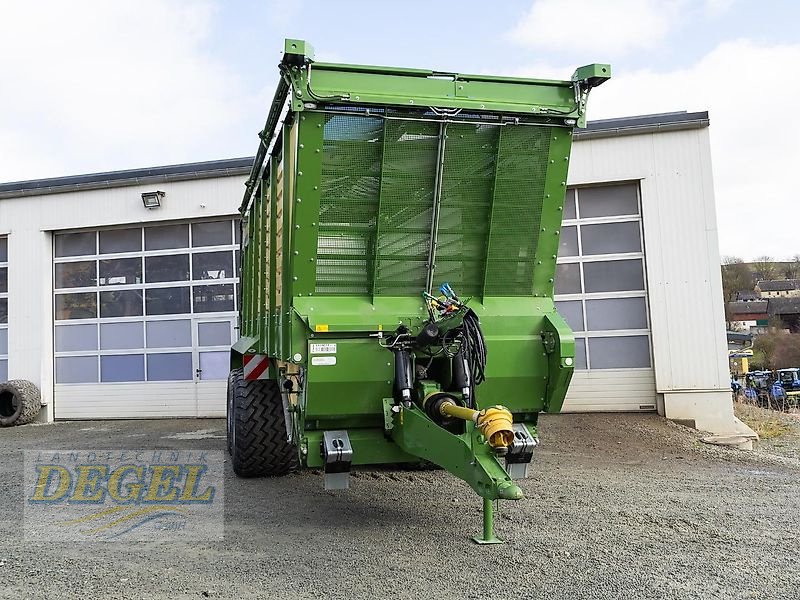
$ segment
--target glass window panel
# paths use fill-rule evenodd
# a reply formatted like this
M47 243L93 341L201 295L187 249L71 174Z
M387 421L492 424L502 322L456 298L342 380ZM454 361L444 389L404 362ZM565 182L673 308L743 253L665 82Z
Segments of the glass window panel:
M641 252L641 242L639 226L639 222L624 222L622 223L612 223L585 225L581 227L582 254L587 255Z
M230 251L221 251L219 252L199 253L192 255L192 271L193 279L197 280L234 278L233 265L233 253Z
M0 330L0 355L4 355L8 354L8 330L4 328Z
M199 352L200 380L222 380L227 379L230 369L230 352L221 351L219 352Z
M147 348L161 348L184 347L192 346L191 322L187 319L181 320L151 321L146 323L147 339Z
M188 225L183 224L173 225L150 227L145 228L145 251L179 248L186 248L189 246L188 233Z
M634 184L617 185L578 188L578 201L581 219L588 218L639 214L637 191L638 186Z
M74 351L84 351L97 350L97 325L93 324L82 324L78 325L55 325L55 350L59 352Z
M135 258L107 259L99 261L99 285L119 285L138 284L142 283L142 260L139 256Z
M100 356L101 376L101 382L121 382L144 381L144 355L138 354L134 355L120 355Z
M96 232L84 232L82 233L67 233L55 235L55 257L61 257L92 255L96 254Z
M576 212L575 189L568 189L566 194L563 211L563 219L576 219Z
M0 293L8 292L8 269L5 267L0 268Z
M0 262L8 262L8 242L6 237L2 237L0 240Z
M148 381L174 381L179 380L184 381L193 379L192 366L192 355L190 351L185 353L174 353L148 354L147 359L147 377Z
M191 313L190 287L171 287L166 288L149 289L145 291L146 305L146 311L148 315Z
M586 351L586 340L583 338L575 338L575 368L578 370L587 370Z
M200 346L226 346L231 344L231 327L229 321L224 322L204 323L198 323L198 342Z
M97 267L96 263L93 259L92 261L85 261L65 263L58 263L54 265L55 279L55 289L66 288L89 287L97 286Z
M116 291L106 291L100 292L100 318L106 318L137 316L143 315L142 294L142 290L120 290Z
M579 263L565 263L557 265L556 269L555 288L555 294L574 294L581 293L580 268Z
M8 377L8 360L0 360L0 381L7 381Z
M97 318L97 298L95 292L83 292L85 293L61 294L55 295L55 315L56 320ZM0 314L3 312L0 307Z
M182 254L180 255L150 256L145 258L145 268L147 283L151 283L177 281L189 281L189 254Z
M211 246L220 245L227 245L231 244L232 229L230 219L224 221L202 222L192 224L192 243L193 247Z
M645 298L614 298L616 299L586 300L587 324L589 331L631 329L647 329L647 318L645 302Z
M7 298L0 298L0 324L4 324L8 322L8 302Z
M104 350L118 350L139 349L144 347L144 343L143 322L125 322L123 323L102 323L100 326L100 348Z
M639 291L644 290L644 279L641 259L627 260L592 262L587 262L583 264L586 292Z
M643 368L650 367L650 349L648 336L628 336L624 337L589 338L589 353L592 369L627 368Z
M213 312L232 311L234 308L234 288L232 284L220 285L198 286L193 287L194 293L194 313L207 312Z
M100 254L106 254L128 252L137 252L142 250L142 230L138 228L130 229L102 230L99 233L99 248Z
M241 220L238 219L233 222L234 236L234 243L238 246L241 242Z
M55 360L56 383L96 383L98 380L98 375L97 356L86 356L82 357L57 357Z
M564 226L561 230L559 253L558 257L579 256L578 245L577 226Z
M583 311L582 302L579 300L573 300L569 301L559 301L555 303L557 309L559 313L566 321L570 328L576 331L583 331Z

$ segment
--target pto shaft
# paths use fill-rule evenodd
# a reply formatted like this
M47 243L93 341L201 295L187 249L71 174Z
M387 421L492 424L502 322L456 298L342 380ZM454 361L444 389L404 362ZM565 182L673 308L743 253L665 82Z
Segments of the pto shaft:
M460 406L449 400L445 400L439 408L442 415L469 421L473 421L487 440L490 446L495 449L506 449L513 443L514 437L512 426L513 420L511 413L508 409L500 405L484 409L480 411Z

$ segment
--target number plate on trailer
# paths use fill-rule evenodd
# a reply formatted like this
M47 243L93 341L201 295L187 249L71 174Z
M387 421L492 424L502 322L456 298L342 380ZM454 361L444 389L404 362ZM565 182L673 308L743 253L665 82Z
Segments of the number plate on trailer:
M333 343L311 343L310 346L310 354L336 354L337 350L337 344Z

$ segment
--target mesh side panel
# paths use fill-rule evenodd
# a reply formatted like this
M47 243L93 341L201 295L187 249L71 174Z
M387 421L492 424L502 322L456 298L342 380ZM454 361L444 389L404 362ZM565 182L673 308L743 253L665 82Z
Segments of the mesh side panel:
M328 115L325 120L319 227L316 270L316 293L332 295L360 295L370 293L370 277L380 189L380 176L383 135L383 119L358 115Z
M379 230L377 244L377 261L374 286L376 295L418 295L424 287L426 276L426 264L429 250L439 131L437 123L391 120L385 123L385 145L380 194Z
M447 128L441 196L434 279L434 288L447 281L458 293L466 296L479 295L483 290L484 265L495 176L497 148L500 127L491 125L451 123Z
M533 273L535 265L535 253L538 240L550 143L550 135L548 129L528 126L505 126L501 134L497 156L497 168L486 267L486 295L528 296L533 292Z

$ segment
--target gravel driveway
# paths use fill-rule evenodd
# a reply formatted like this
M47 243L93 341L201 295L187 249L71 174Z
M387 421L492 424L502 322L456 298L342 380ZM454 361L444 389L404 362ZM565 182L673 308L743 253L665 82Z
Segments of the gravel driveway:
M543 417L534 476L522 483L527 499L502 505L496 529L508 544L478 548L467 538L480 528L480 501L465 484L442 471L414 472L369 471L355 474L348 492L325 493L320 473L307 472L273 480L236 480L227 465L224 543L119 543L35 544L22 541L22 450L42 448L149 448L224 449L224 421L186 420L63 423L0 430L0 499L5 508L0 515L0 598L541 598L548 599L613 598L793 598L800 596L800 507L800 462L764 454L712 448L698 442L696 433L650 415L564 415Z

